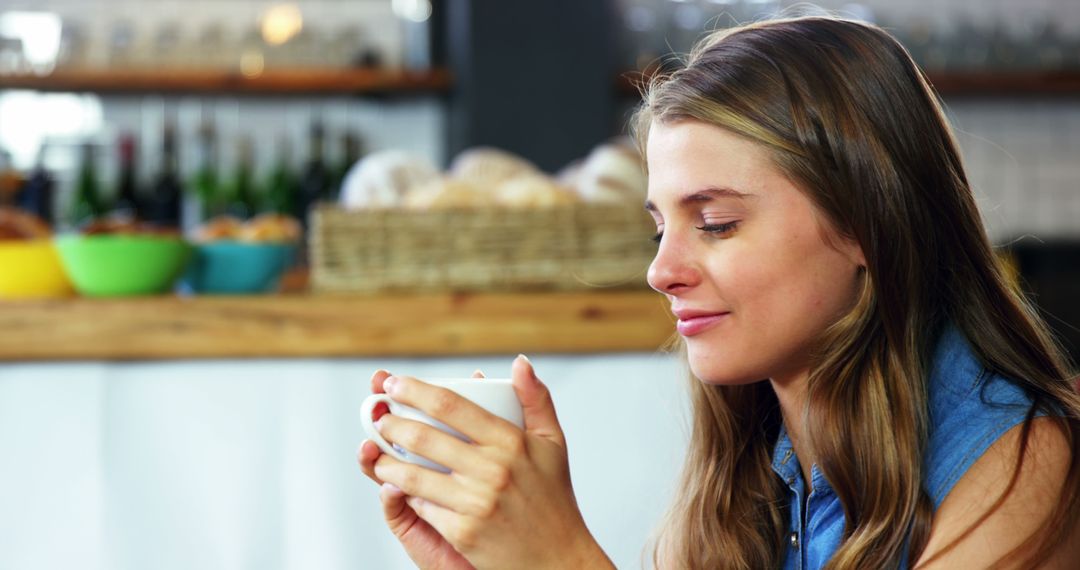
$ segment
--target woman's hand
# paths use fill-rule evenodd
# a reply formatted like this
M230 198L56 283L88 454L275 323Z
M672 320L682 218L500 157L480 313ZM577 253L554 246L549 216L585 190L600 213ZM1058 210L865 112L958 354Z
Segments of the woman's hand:
M375 475L374 465L382 454L381 449L372 441L364 439L358 452L358 459L363 473L381 486L379 495L386 524L402 545L406 552L417 566L422 569L455 570L473 570L473 566L427 522L419 517L407 503L405 494L393 484L384 482ZM391 374L383 370L379 370L372 376L371 387L373 393L384 393L383 383ZM385 414L385 405L376 408ZM482 377L482 373L476 372L473 377Z
M540 382L527 358L518 357L513 364L513 386L524 410L524 431L448 390L423 383L408 377L397 377L382 385L396 401L417 408L469 437L474 443L466 443L424 424L388 415L382 417L381 434L403 447L451 469L447 475L383 455L374 460L374 478L396 486L406 495L405 504L470 563L479 568L600 568L612 566L587 529L576 502L570 480L566 444L547 388Z

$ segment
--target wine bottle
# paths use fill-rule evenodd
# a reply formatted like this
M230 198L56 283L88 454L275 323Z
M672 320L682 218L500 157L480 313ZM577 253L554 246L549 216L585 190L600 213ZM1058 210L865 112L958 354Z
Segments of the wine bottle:
M28 176L19 197L18 207L37 216L51 226L54 222L53 202L54 198L55 182L51 174L44 165L45 145L43 144L39 152L35 166Z
M142 200L138 189L135 162L136 145L134 136L130 133L123 133L120 138L119 145L120 167L116 202L113 207L114 213L119 217L135 221L141 220L144 216Z
M209 122L205 122L200 125L198 133L196 170L190 183L190 188L198 205L198 215L201 222L226 213L227 199L223 195L219 183L216 162L216 134L213 124Z
M330 183L330 175L324 162L323 147L324 130L321 122L315 122L311 125L309 140L309 156L300 181L299 190L299 196L296 214L306 228L309 210L320 201L328 199Z
M161 169L154 181L146 210L147 220L163 227L179 228L181 220L182 194L182 188L178 174L178 158L176 150L176 139L175 130L172 124L168 122L163 131L161 161Z
M361 152L359 139L352 131L345 131L342 135L341 143L342 149L342 156L340 161L334 169L328 197L330 201L337 202L339 198L343 181L348 172L355 163L359 160Z
M81 165L76 183L75 195L70 214L70 223L77 227L92 221L105 213L101 197L98 176L94 158L94 147L92 142L85 142L82 147Z
M251 139L247 136L240 136L237 140L237 163L230 190L227 210L229 214L241 219L249 219L256 211L256 199L252 173L252 146Z
M291 215L296 211L297 193L297 183L291 167L288 139L284 136L279 136L277 143L277 148L275 153L274 162L267 184L266 201L264 209L274 213Z

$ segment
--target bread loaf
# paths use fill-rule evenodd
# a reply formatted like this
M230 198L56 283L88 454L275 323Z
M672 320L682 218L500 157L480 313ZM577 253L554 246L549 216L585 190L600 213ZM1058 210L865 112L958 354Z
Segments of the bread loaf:
M439 179L438 169L429 161L421 157L404 151L388 150L369 154L351 168L344 179L341 194L341 203L347 209L390 208L402 206L409 191Z

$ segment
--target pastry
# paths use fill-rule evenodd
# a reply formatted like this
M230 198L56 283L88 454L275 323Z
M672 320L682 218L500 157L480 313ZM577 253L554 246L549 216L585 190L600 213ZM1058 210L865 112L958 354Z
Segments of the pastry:
M0 207L0 240L27 240L47 238L51 236L51 231L48 225L35 215L9 207Z

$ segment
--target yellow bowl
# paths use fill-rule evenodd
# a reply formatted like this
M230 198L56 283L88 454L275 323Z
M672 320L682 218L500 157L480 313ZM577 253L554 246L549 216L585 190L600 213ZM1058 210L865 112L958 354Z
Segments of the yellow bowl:
M61 265L59 256L53 242L47 239L24 241L0 241L0 299L44 298L66 297L74 294L72 285Z

